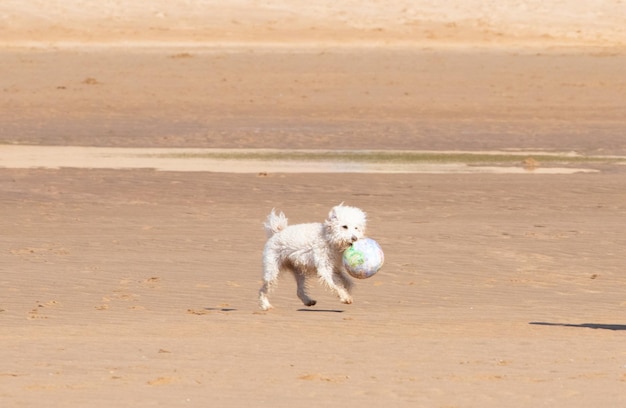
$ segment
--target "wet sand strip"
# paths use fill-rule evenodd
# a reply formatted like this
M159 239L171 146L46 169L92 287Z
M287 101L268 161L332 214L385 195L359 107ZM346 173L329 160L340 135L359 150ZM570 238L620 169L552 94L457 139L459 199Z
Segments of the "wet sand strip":
M619 156L586 156L571 152L550 152L517 150L505 151L406 151L384 150L292 150L270 149L210 149L188 148L119 148L62 146L0 145L0 168L64 168L153 169L159 171L244 173L415 173L546 174L567 174L597 172L592 164L626 164L626 158Z

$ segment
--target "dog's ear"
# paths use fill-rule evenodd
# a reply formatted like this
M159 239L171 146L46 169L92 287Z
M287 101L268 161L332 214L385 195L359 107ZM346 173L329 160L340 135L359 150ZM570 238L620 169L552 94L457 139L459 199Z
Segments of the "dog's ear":
M333 207L329 213L328 216L328 220L335 221L337 220L337 216L335 208Z
M334 207L333 207L329 213L328 218L329 220L336 221L338 218L336 212L336 208L338 207L342 207L344 204L344 202L341 202L341 203Z

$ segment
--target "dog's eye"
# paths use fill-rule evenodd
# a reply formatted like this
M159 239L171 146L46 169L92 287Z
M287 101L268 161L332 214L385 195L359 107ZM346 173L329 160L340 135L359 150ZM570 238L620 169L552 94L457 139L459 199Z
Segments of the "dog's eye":
M348 226L347 225L343 225L342 228L344 229L348 229Z

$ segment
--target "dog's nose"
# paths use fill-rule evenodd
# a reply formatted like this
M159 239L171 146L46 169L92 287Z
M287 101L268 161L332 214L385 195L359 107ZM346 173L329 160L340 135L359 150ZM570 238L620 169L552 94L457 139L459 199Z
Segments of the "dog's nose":
M356 242L358 239L358 237L354 235L351 237L352 242Z

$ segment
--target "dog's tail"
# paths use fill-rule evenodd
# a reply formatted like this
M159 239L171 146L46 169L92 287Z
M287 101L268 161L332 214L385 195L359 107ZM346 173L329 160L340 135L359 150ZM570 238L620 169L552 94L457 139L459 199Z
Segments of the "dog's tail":
M268 238L272 236L276 233L284 229L288 226L288 220L283 212L276 213L273 208L266 220L264 224L265 231Z

